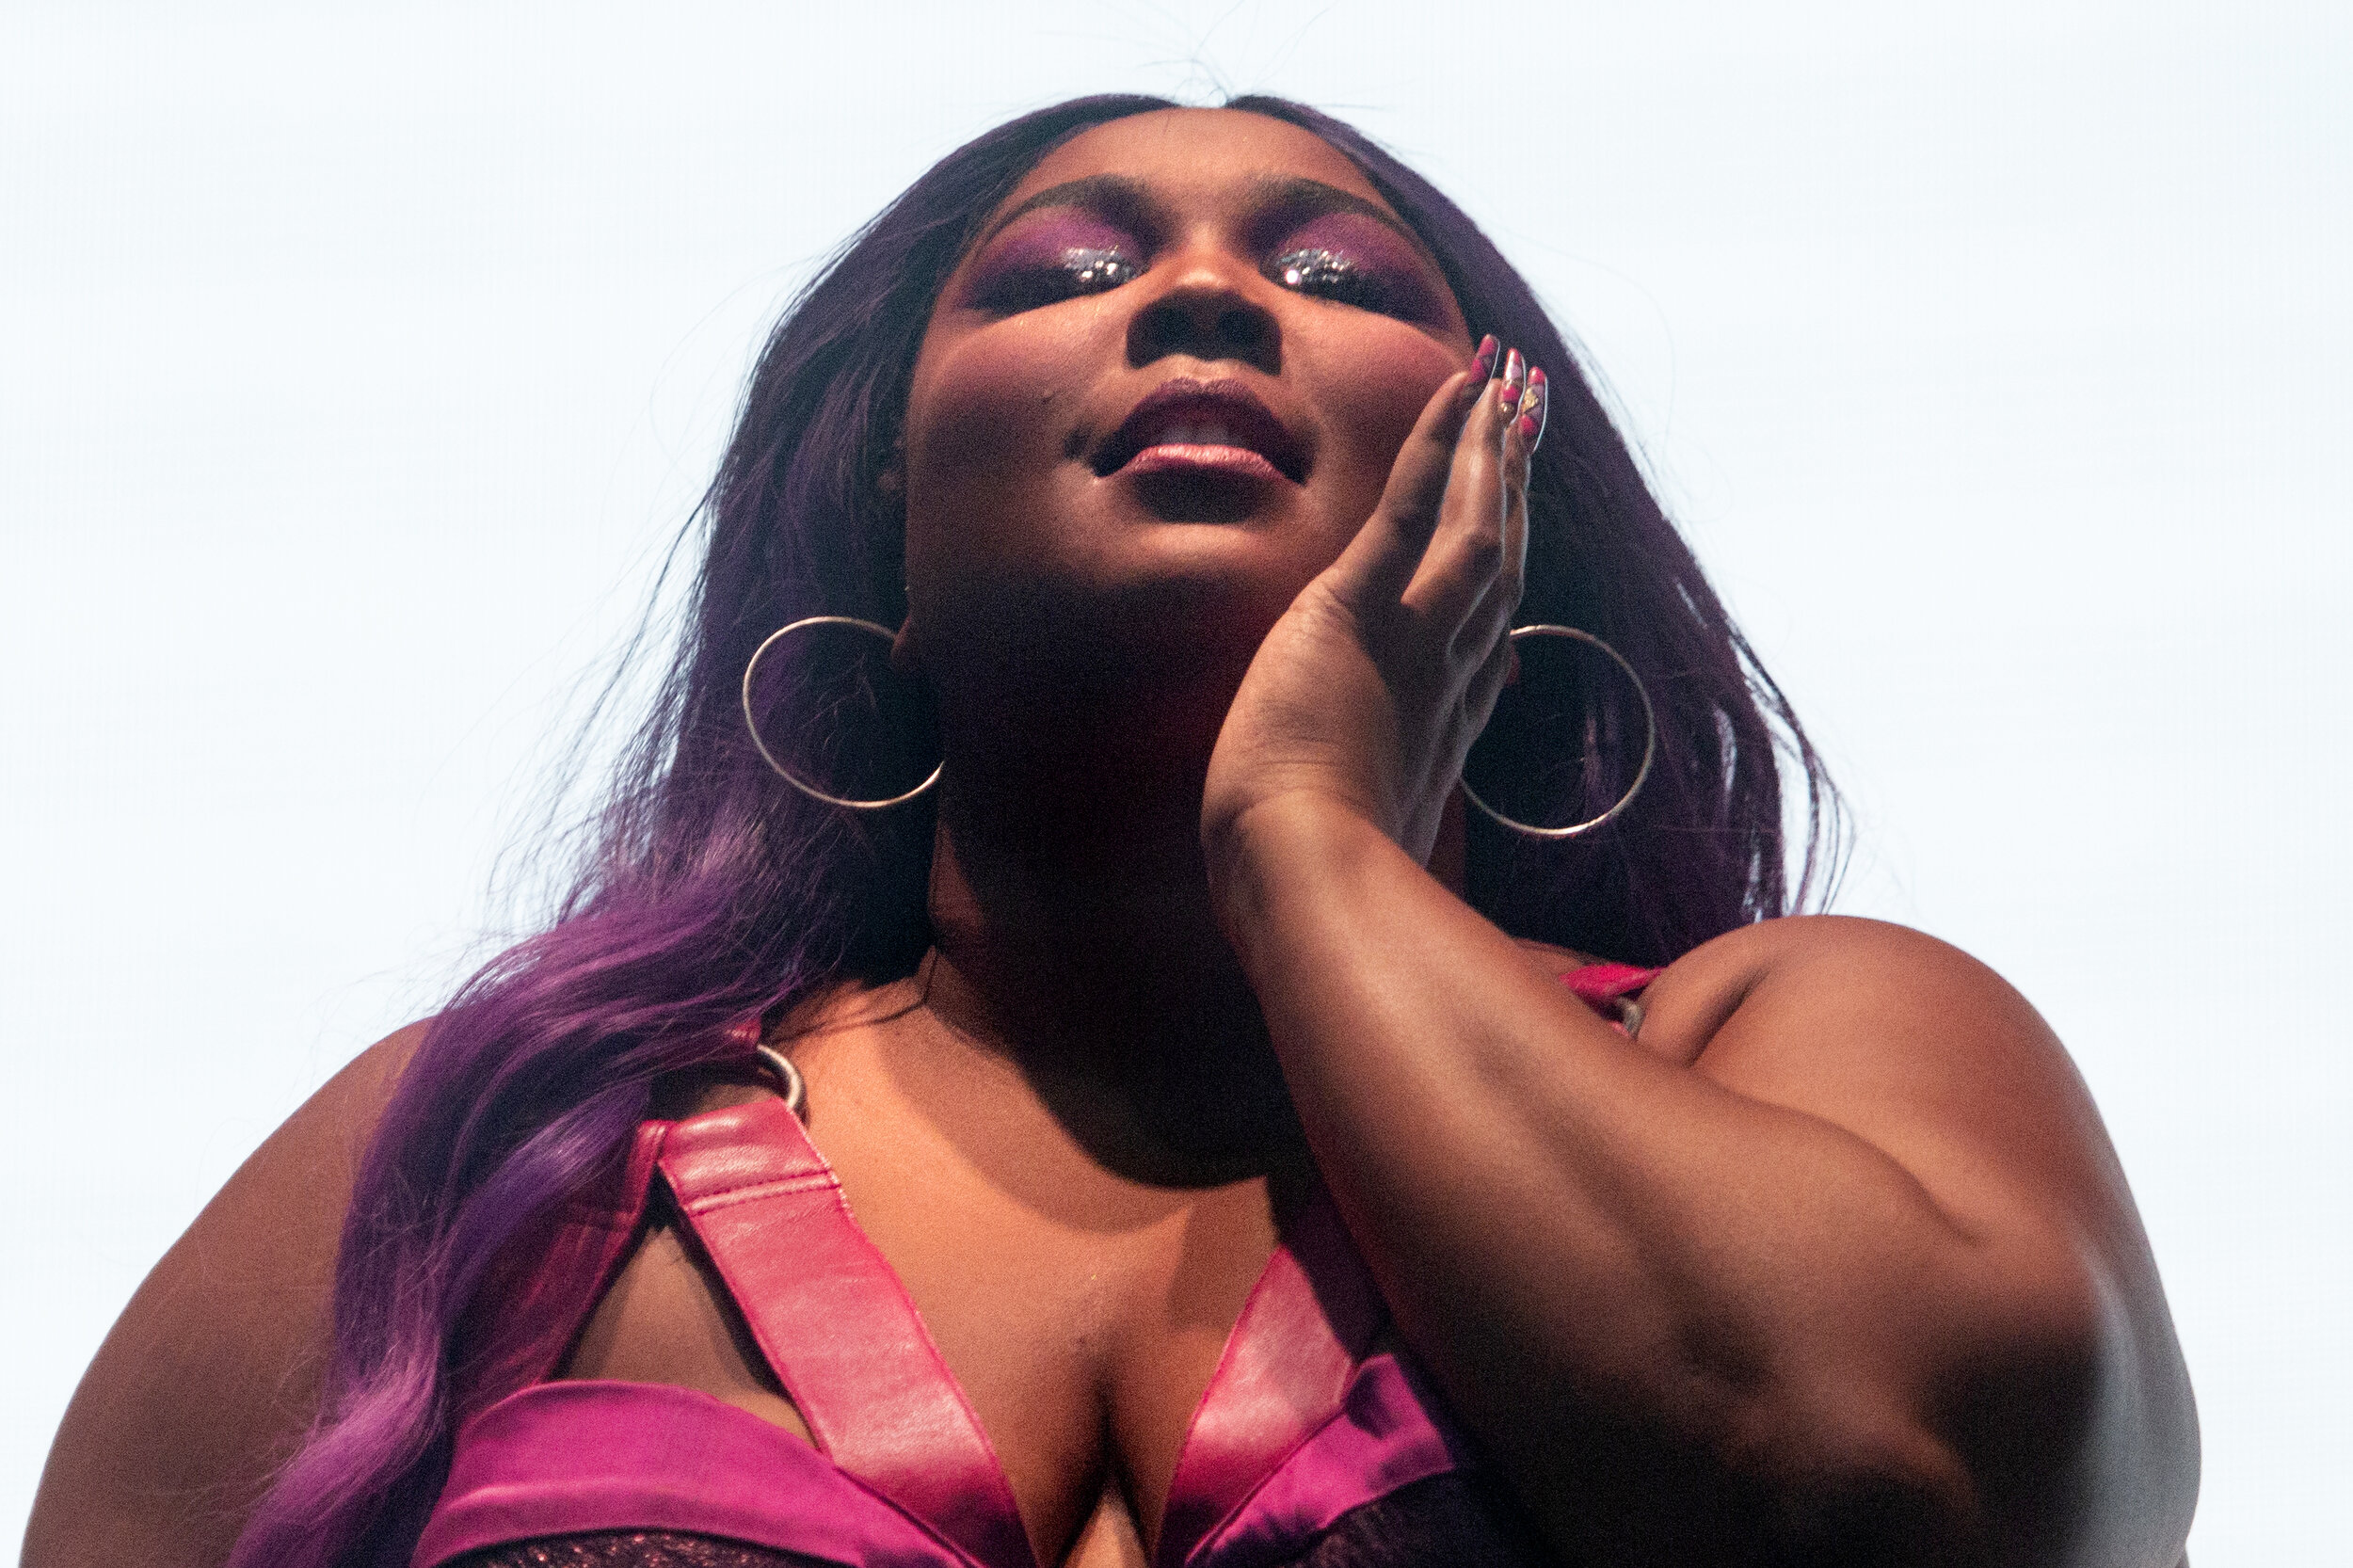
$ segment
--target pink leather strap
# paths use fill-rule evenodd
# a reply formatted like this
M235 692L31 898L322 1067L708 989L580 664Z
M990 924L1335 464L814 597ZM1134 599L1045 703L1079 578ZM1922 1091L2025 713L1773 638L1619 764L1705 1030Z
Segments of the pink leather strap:
M1655 980L1661 970L1614 963L1600 963L1582 967L1561 976L1561 982L1581 1000L1593 1003L1608 1002L1642 989Z
M1306 1438L1334 1415L1384 1319L1385 1308L1326 1192L1320 1189L1290 1227L1247 1301L1186 1436L1163 1510L1154 1562L1160 1568L1177 1568Z
M894 1272L851 1218L836 1177L780 1099L764 1099L677 1122L663 1142L659 1165L678 1203L824 1454L919 1517L972 1557L1001 1568L1027 1568L1034 1560L1012 1492L987 1439Z
M1619 1031L1633 1039L1641 1028L1644 1011L1636 997L1663 970L1613 963L1600 963L1582 967L1559 977L1561 982L1597 1014L1612 1020Z

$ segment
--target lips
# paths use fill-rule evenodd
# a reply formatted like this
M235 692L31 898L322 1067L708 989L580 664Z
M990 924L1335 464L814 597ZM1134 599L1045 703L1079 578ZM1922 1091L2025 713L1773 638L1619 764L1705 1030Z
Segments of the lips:
M1089 460L1096 474L1184 472L1302 482L1305 468L1303 448L1282 423L1241 381L1226 379L1209 383L1178 376L1161 384L1099 445Z

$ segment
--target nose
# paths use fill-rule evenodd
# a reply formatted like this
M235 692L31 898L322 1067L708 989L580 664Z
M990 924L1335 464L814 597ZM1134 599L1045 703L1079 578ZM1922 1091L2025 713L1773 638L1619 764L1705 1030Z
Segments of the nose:
M1186 260L1167 286L1142 305L1130 322L1127 342L1130 363L1139 367L1178 354L1206 360L1236 360L1273 376L1281 374L1281 334L1273 314L1251 295L1230 258L1204 256Z

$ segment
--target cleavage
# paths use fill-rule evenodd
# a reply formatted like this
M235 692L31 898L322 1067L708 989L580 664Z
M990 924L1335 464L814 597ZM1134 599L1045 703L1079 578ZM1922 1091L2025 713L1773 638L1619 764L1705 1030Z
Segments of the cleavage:
M913 1304L950 1377L986 1435L1033 1547L1044 1561L1117 1560L1157 1523L1195 1407L1274 1241L1265 1182L1255 1180L1195 1192L1140 1190L1093 1167L1030 1173L1063 1183L1055 1213L1041 1213L1036 1188L982 1179L935 1130L845 1115L812 1129L841 1151L834 1163L859 1230ZM699 1389L808 1439L809 1428L772 1373L727 1286L658 1183L648 1233L592 1314L562 1375L671 1384ZM834 1419L856 1421L856 1409L833 1409Z

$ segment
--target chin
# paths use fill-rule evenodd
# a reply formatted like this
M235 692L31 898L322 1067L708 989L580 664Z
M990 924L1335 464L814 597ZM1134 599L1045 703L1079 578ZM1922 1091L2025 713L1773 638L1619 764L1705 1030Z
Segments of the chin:
M1128 540L1095 587L1110 613L1145 637L1241 648L1244 664L1301 591L1330 561L1331 555L1301 551L1299 536L1288 530L1213 524L1164 523Z
M1136 512L1151 520L1168 524L1204 524L1228 528L1273 526L1294 508L1282 491L1292 488L1283 481L1234 476L1224 472L1178 468L1119 476L1109 482L1125 491Z
M1306 584L1334 560L1349 534L1331 526L1300 486L1192 481L1183 476L1119 474L1022 497L998 495L977 509L984 519L1049 518L1049 530L911 528L909 584L927 658L943 674L968 658L1024 690L1000 691L1002 700L1070 686L1142 700L1143 689L1198 683L1232 691L1267 633Z

